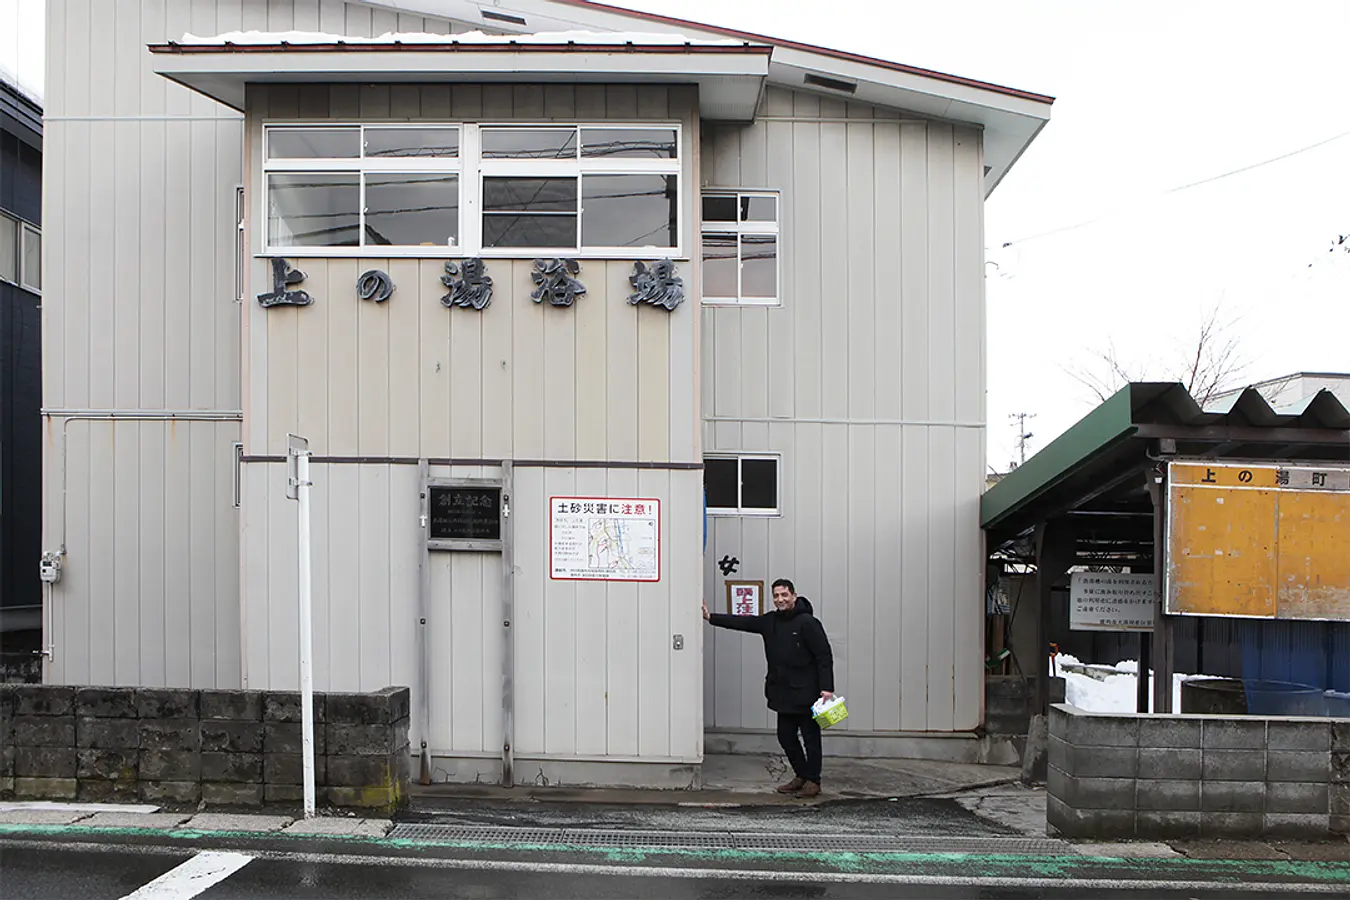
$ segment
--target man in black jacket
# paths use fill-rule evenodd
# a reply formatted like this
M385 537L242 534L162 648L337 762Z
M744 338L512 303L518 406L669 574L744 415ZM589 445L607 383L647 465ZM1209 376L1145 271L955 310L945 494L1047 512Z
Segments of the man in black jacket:
M760 634L763 638L767 664L765 693L768 705L778 716L778 739L792 766L796 777L776 789L781 793L791 793L808 798L820 795L822 756L821 728L814 720L810 707L819 698L831 699L834 688L832 651L823 626L814 616L808 598L796 594L794 584L789 579L777 579L772 586L775 611L757 616L710 614L705 602L702 615L714 626Z

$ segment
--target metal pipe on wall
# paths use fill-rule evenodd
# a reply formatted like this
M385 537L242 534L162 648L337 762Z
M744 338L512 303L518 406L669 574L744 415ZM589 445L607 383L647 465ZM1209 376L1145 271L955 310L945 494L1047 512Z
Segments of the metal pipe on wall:
M418 626L418 659L421 685L418 694L418 724L420 735L420 753L419 782L424 785L431 783L430 730L430 706L431 674L429 640L429 615L431 575L430 550L428 545L430 508L428 483L430 466L428 460L419 460L420 497L419 515L422 532L422 542L419 565Z
M43 409L41 415L45 418L62 417L61 434L61 462L59 474L60 479L59 554L66 556L67 510L68 427L72 421L177 421L242 422L243 414L240 410L203 411L199 410L53 410Z
M60 498L58 545L57 553L62 558L66 557L68 462L68 428L72 421L187 421L242 422L242 410L150 410L42 409L39 414L45 419L61 418L61 444L59 474ZM55 659L54 633L55 629L54 604L56 596L55 584L44 583L43 611L44 643L43 681L50 682Z

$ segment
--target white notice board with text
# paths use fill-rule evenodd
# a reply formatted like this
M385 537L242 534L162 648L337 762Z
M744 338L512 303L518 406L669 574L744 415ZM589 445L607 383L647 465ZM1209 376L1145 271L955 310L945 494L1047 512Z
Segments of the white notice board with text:
M660 500L646 498L551 497L550 502L550 560L551 578L555 580L579 580L653 582L660 581Z
M1070 630L1121 631L1152 631L1157 600L1155 578L1153 574L1096 572L1075 572L1071 574L1070 593Z

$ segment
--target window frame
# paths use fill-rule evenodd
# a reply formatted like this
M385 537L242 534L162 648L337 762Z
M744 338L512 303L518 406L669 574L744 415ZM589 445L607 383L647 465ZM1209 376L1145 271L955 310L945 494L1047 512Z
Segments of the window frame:
M710 504L706 505L705 511L708 516L727 517L756 517L760 518L779 517L783 516L782 487L782 455L777 453L757 452L718 451L703 454L705 465L708 460L725 460L734 459L737 463L737 507L715 507ZM743 486L742 463L747 460L773 461L774 465L775 498L776 504L773 508L755 507L744 507L743 502Z
M22 222L16 218L0 211L0 218L12 228L9 239L10 246L13 262L13 277L0 270L0 283L9 284L19 286L23 264L22 259Z
M0 216L13 225L13 244L11 248L14 255L14 268L13 279L0 273L0 283L10 284L20 289L39 296L42 294L42 249L43 233L41 227L8 211L0 210ZM27 253L30 234L36 238L38 244L37 281L30 280L27 262Z
M679 121L471 122L264 120L262 126L260 178L256 191L261 203L255 226L259 249L253 257L416 258L525 258L563 256L585 259L650 259L656 257L690 260L691 207L696 198L687 169L683 126ZM458 246L363 245L355 247L269 244L268 236L268 178L272 173L359 173L360 197L358 215L358 237L365 241L366 174L456 174L459 185ZM672 175L678 180L676 247L641 246L637 247L581 246L585 175ZM574 177L577 182L577 245L570 247L483 247L483 179L491 177ZM268 136L275 131L292 128L345 128L361 128L361 149L365 150L364 130L386 128L453 128L459 131L458 157L366 157L269 160ZM563 159L483 159L481 149L484 129L576 131L576 156ZM582 157L582 133L588 129L675 132L676 157L672 159Z
M736 236L737 297L717 297L701 296L701 303L707 306L720 307L781 307L783 298L782 263L783 254L782 231L782 192L774 189L706 186L700 190L698 201L700 228L698 238L699 259L702 264L703 240L705 235L711 234ZM776 250L774 263L775 293L773 297L745 297L742 283L744 262L741 256L743 237L774 237ZM741 198L750 197L773 198L775 215L773 222L753 221L720 222L704 220L702 216L703 199L707 197L734 197L739 211Z

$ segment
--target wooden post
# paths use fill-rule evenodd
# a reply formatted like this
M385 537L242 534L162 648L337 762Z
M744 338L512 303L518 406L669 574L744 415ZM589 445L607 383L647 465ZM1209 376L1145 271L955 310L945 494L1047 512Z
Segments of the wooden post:
M1136 709L1137 713L1149 713L1149 698L1152 639L1151 634L1140 631L1139 636L1139 653L1137 677Z
M1050 677L1048 668L1049 638L1051 623L1051 587L1068 572L1076 557L1076 545L1071 528L1064 520L1049 520L1038 525L1036 531L1037 592L1038 614L1034 657L1037 668L1036 691L1034 712L1040 715L1048 715Z

